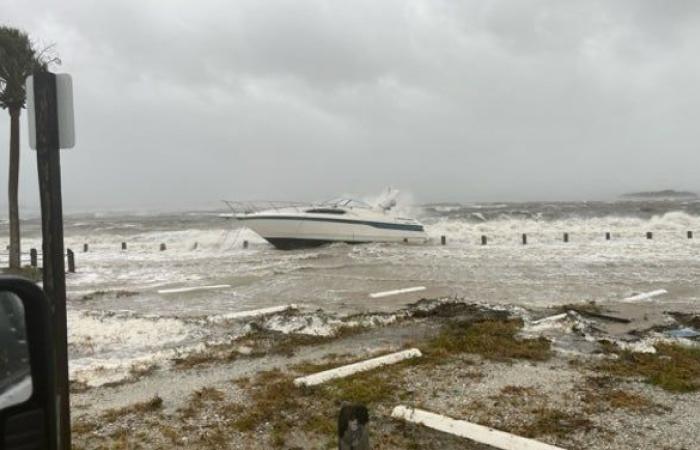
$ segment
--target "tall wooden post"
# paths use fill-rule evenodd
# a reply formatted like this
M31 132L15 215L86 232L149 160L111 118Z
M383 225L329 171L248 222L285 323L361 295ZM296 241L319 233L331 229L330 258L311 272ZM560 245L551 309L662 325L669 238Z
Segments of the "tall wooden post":
M569 235L568 233L564 233L563 237L563 241L566 243L570 242L569 241Z
M38 265L38 259L37 250L33 248L31 249L30 250L30 266L36 268Z
M687 234L687 238L689 239L693 239L693 231L688 231Z
M441 245L446 245L446 236L442 235L441 238Z
M89 248L89 245L86 243L84 243L83 248L83 252L88 252Z
M646 234L646 238L650 240L653 238L653 233L651 232L647 232Z
M66 294L62 208L60 158L55 74L48 72L38 72L34 74L33 86L36 132L37 162L42 219L43 288L50 302L53 316L56 371L56 406L58 414L58 423L46 425L55 426L58 431L58 449L70 449L70 409L67 340Z
M127 244L126 242L122 242L121 245L121 249L123 250L127 250Z
M611 238L611 234L610 232L606 232L605 236L606 240L610 240Z
M75 273L75 260L74 253L71 249L67 249L68 270L69 273Z
M522 236L522 244L525 245L527 244L527 234L523 233Z
M487 237L486 235L482 235L481 238L481 244L485 246L486 244L487 246Z

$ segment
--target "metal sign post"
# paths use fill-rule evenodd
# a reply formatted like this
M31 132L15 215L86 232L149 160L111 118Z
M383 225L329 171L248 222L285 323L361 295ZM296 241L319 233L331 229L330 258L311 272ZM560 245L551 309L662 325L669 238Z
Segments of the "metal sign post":
M70 448L70 408L67 342L66 291L65 272L60 161L60 136L59 111L62 107L57 99L57 88L56 75L49 72L37 72L27 82L30 111L30 138L37 151L37 162L41 203L43 266L43 288L50 301L54 318L57 408L59 441L57 447L61 450ZM72 127L72 110L70 121Z

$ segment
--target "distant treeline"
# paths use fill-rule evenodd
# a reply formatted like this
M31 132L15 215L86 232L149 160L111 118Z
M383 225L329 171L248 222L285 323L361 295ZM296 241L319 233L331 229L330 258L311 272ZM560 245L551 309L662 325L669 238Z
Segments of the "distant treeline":
M628 193L621 196L624 198L698 198L698 194L688 191L679 191L673 190L667 189L669 190L653 191L642 192Z

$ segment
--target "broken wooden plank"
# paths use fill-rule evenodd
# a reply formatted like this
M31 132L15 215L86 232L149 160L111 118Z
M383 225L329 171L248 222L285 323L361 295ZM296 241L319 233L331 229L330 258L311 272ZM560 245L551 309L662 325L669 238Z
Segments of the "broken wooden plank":
M613 322L622 323L631 323L631 320L626 318L614 316L592 312L586 310L574 308L569 308L573 311L583 316L585 316Z
M328 381L339 378L343 378L361 371L365 371L413 358L423 356L418 348L411 349L378 357L324 371L298 378L293 381L296 386L311 386L321 384Z
M199 291L208 290L215 290L231 288L231 285L227 284L220 285L198 286L169 289L157 290L158 294L165 294L182 293Z
M663 295L668 293L668 291L664 289L658 289L660 290L649 291L651 292L642 293L629 297L623 299L622 301L628 302L632 302L642 300L647 300L657 296Z
M531 325L538 325L550 322L554 322L565 319L568 315L567 313L562 313L554 315L545 317L531 322Z
M407 293L422 291L427 288L423 286L416 286L418 287L413 287L381 292L368 294L372 298L378 298Z
M288 304L284 305L271 307L230 313L212 316L207 319L211 323L215 323L224 322L230 320L235 320L256 317L271 314L282 312L299 308L296 304Z
M452 418L427 411L399 405L392 412L392 417L423 425L436 430L448 433L504 450L564 450L559 447L484 426Z

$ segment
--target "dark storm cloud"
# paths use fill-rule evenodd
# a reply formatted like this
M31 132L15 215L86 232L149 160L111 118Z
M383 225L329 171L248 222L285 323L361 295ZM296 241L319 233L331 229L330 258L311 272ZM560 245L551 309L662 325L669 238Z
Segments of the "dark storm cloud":
M63 1L0 0L0 21L26 29L40 42L55 42L65 64L59 70L74 74L79 146L63 153L67 207L191 207L215 204L218 198L321 198L344 192L372 192L390 184L412 192L420 200L578 199L607 197L628 190L672 187L697 189L699 92L700 8L696 1L557 1L320 1ZM23 153L23 204L28 207L36 202L33 155L26 149ZM0 121L0 139L6 142L8 123ZM0 176L6 172L6 162L0 157Z

